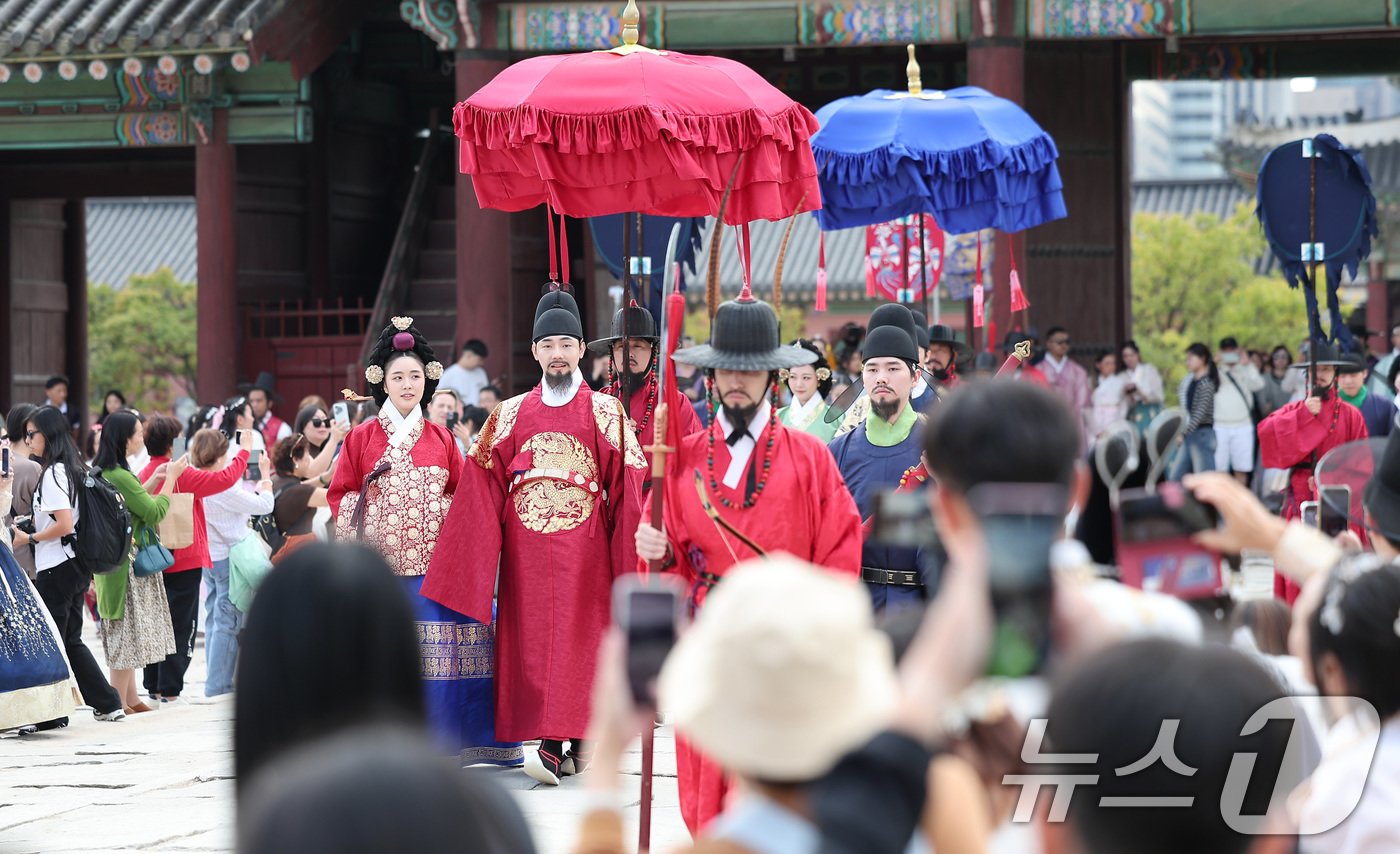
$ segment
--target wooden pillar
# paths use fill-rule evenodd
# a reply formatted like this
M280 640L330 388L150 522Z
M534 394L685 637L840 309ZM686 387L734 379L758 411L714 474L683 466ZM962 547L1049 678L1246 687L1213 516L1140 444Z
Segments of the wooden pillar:
M15 391L15 380L16 366L13 352L16 345L14 316L15 304L12 285L13 245L11 226L11 212L12 200L0 196L0 412L7 413L18 401Z
M470 177L456 170L457 153L454 146L453 161L455 173L456 284L457 310L454 349L467 338L479 338L486 343L489 353L486 368L490 377L504 376L507 395L515 383L512 352L514 323L510 297L511 269L511 223L509 213L479 208ZM475 56L470 52L458 52L456 59L456 101L464 100L488 82L508 64L505 60Z
M215 110L210 142L196 146L197 279L197 340L199 357L197 377L197 399L201 401L221 400L235 392L240 354L240 332L237 291L236 235L236 150L228 141L227 110Z
M994 14L997 19L991 37L985 36L980 4L973 3L973 36L967 47L968 84L986 89L994 95L1023 105L1025 84L1024 63L1024 40L1008 36L1015 31L1015 3L997 3ZM1010 297L1011 241L1005 233L997 232L990 283L984 280L985 295L991 302L991 310L984 319L995 326L995 335L1002 339L1010 327ZM972 327L970 301L967 325L970 341L975 349L997 346L999 342L986 340L987 326L979 330ZM1017 239L1017 267L1024 270L1024 240Z
M1384 262L1372 260L1369 264L1369 280L1367 286L1367 300L1365 314L1365 328L1378 332L1378 337L1362 341L1362 352L1366 355L1371 347L1375 347L1377 353L1383 355L1391 350L1390 333L1394 325L1389 302L1389 287L1384 274Z
M65 361L67 375L70 381L68 402L70 414L81 425L80 436L88 430L89 376L88 303L86 256L85 199L68 199L63 206L64 231L63 236L63 274L68 294L68 309L65 323L66 345Z

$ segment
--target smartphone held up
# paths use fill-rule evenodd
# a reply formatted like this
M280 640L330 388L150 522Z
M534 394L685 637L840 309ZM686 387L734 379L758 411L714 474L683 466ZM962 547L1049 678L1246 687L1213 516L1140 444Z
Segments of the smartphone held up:
M656 686L662 666L675 644L683 623L686 597L684 583L672 576L660 575L644 576L633 574L621 576L613 585L613 618L626 640L626 670L633 701L640 708L653 710L657 709Z

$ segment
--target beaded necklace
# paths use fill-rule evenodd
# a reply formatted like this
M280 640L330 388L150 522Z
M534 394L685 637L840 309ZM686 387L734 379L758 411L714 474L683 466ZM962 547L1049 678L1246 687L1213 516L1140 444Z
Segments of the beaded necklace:
M779 396L777 380L772 381L770 393L771 398L768 425L768 438L765 446L761 472L753 493L746 497L738 509L748 509L754 505L766 486L771 469L772 455L777 429L777 403ZM707 403L710 427L708 431L707 468L710 490L726 508L736 509L736 505L727 498L720 490L720 485L715 475L714 454L717 409L714 396L713 375L706 378Z
M657 397L657 386L655 370L651 370L648 377L646 407L642 418L639 422L634 422L635 426L634 431L637 437L641 438L652 417ZM609 370L612 380L605 392L617 398L624 404L625 411L631 402L622 399L621 379L610 361Z

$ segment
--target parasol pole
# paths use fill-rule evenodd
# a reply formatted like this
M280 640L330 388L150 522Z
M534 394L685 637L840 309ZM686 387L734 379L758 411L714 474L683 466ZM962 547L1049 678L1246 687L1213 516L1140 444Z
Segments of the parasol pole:
M930 317L930 297L928 293L927 278L927 269L928 259L924 221L924 215L921 211L918 215L918 230L920 246L920 260L919 281L925 317Z
M652 455L651 468L652 486L650 508L650 525L657 530L663 530L664 486L666 457L675 449L665 444L668 421L668 405L664 402L657 402L654 413L654 442L644 449ZM642 738L642 757L638 852L645 854L650 850L655 744L655 720L643 728ZM648 560L648 574L658 574L662 573L662 560Z
M1304 154L1310 159L1309 176L1309 244L1306 256L1310 261L1308 288L1315 294L1316 290L1316 273L1319 251L1316 238L1317 174L1318 154L1311 139L1306 139L1303 145ZM1313 318L1309 315L1308 320L1310 332L1310 350L1308 364L1309 384L1312 389L1317 387L1317 354L1319 339L1314 330ZM1320 333L1320 319L1316 328L1316 333Z
M653 443L644 449L651 455L650 525L658 530L664 530L664 506L666 457L676 449L667 445L669 420L666 379L670 370L670 312L667 298L661 301L660 334L656 356L658 372L657 387L657 402L653 417ZM642 758L638 854L647 854L650 847L654 773L655 739L654 725L645 727L642 736ZM679 222L673 225L667 248L666 263L662 269L663 283L666 270L673 270L673 291L679 295L680 267L674 260L679 242L681 226ZM648 574L662 573L662 560L649 560Z

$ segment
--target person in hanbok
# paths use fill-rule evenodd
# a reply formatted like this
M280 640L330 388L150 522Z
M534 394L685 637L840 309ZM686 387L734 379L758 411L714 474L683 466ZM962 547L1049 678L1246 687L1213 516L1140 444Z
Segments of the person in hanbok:
M379 336L364 374L379 409L378 416L353 429L345 439L327 497L340 538L360 540L380 551L413 603L420 645L422 674L429 725L440 746L459 756L464 764L519 765L522 761L521 744L497 741L492 710L494 687L494 631L489 606L478 621L439 604L420 593L463 469L463 459L450 432L425 418L425 408L444 370L430 346L408 317L395 317Z
M661 561L664 569L691 583L690 607L702 607L707 595L737 563L764 553L786 552L854 580L861 571L863 537L860 513L830 451L817 437L784 426L777 418L778 371L814 362L811 350L781 344L776 312L745 288L738 299L721 304L714 318L709 343L677 351L675 361L705 369L711 413L708 430L685 438L668 464L662 530L643 523L635 531L637 557ZM695 835L722 811L730 783L721 767L696 750L682 735L676 741L679 794L683 819ZM697 472L703 485L703 502L696 485ZM724 521L723 527L709 515L713 511Z
M1294 368L1312 376L1315 383L1305 399L1285 405L1263 420L1258 427L1261 462L1267 468L1287 469L1289 473L1282 514L1285 520L1300 519L1302 502L1318 500L1318 493L1314 471L1318 461L1329 451L1345 443L1368 437L1365 420L1359 409L1341 400L1335 387L1336 372L1345 362L1335 345L1320 340L1311 348L1313 361L1295 364ZM1274 594L1291 605L1298 596L1299 586L1279 573L1275 573Z
M650 454L644 450L654 444L654 414L659 394L660 343L655 320L649 311L634 302L614 314L609 336L587 344L590 353L607 354L609 379L603 393L616 397L624 403L628 419L643 450L650 470ZM703 427L693 407L686 404L686 398L677 389L676 379L672 376L665 380L668 409L678 431L675 435L684 436L701 431Z
M901 325L872 325L861 350L865 363L863 379L870 402L870 412L858 427L835 438L828 447L862 517L868 518L873 514L878 494L899 488L907 472L921 465L919 426L924 420L911 399L917 368L916 343ZM859 569L876 611L920 605L929 595L918 549L868 542L864 544ZM908 312L902 305L890 304L881 308L896 308Z
M1119 350L1125 380L1124 387L1130 402L1128 416L1142 434L1161 411L1164 400L1164 389L1161 375L1156 367L1143 361L1136 341L1130 340L1123 343Z
M778 410L779 421L787 428L808 433L824 443L831 441L839 425L839 420L828 422L825 417L829 407L826 401L833 384L831 371L822 360L822 352L812 341L797 338L792 345L811 352L816 359L813 364L796 366L780 372L780 377L786 384L791 396L790 404Z
M130 559L117 571L95 576L100 633L113 687L122 698L127 715L152 711L138 693L136 670L162 662L177 650L168 602L161 574L137 577ZM120 493L132 518L133 538L138 542L165 518L178 482L189 462L185 456L161 466L150 479L152 487L158 479L161 483L160 494L153 496L129 469L128 458L144 448L144 424L130 411L120 411L107 416L94 465L108 483Z
M67 717L75 707L70 682L70 672L54 622L33 584L11 551L12 529L7 524L0 527L0 731L14 729L26 733L35 731L41 723L53 728L67 726ZM0 506L9 507L12 500L13 476L7 471L0 479Z
M904 304L891 303L878 306L870 316L866 333L867 339L882 327L891 326L901 329L918 348L918 342L927 339L929 343L924 355L924 370L915 370L913 385L909 398L915 413L925 413L960 382L956 366L971 355L970 349L956 339L956 335L949 327L939 324L927 330L921 329L913 312ZM861 394L841 420L834 435L839 437L857 428L865 422L871 410L872 402L868 394ZM933 379L932 385L924 378L926 373ZM855 382L863 383L863 366L861 375ZM866 363L862 345L862 366Z
M499 574L496 719L498 738L541 741L539 748L526 754L525 770L535 781L556 786L562 776L583 772L591 758L584 743L598 647L611 622L611 588L615 577L637 570L632 535L641 514L641 486L647 471L642 451L618 399L589 389L578 367L584 351L582 322L572 295L561 289L546 293L536 308L531 351L542 370L541 382L528 392L500 402L489 416L470 454L422 593L445 606L475 617L489 618L492 592Z
M1096 376L1095 388L1091 395L1086 434L1088 446L1092 448L1094 441L1111 425L1126 418L1129 410L1130 397L1127 391L1128 374L1119 371L1117 356L1110 350L1099 354L1095 362Z

